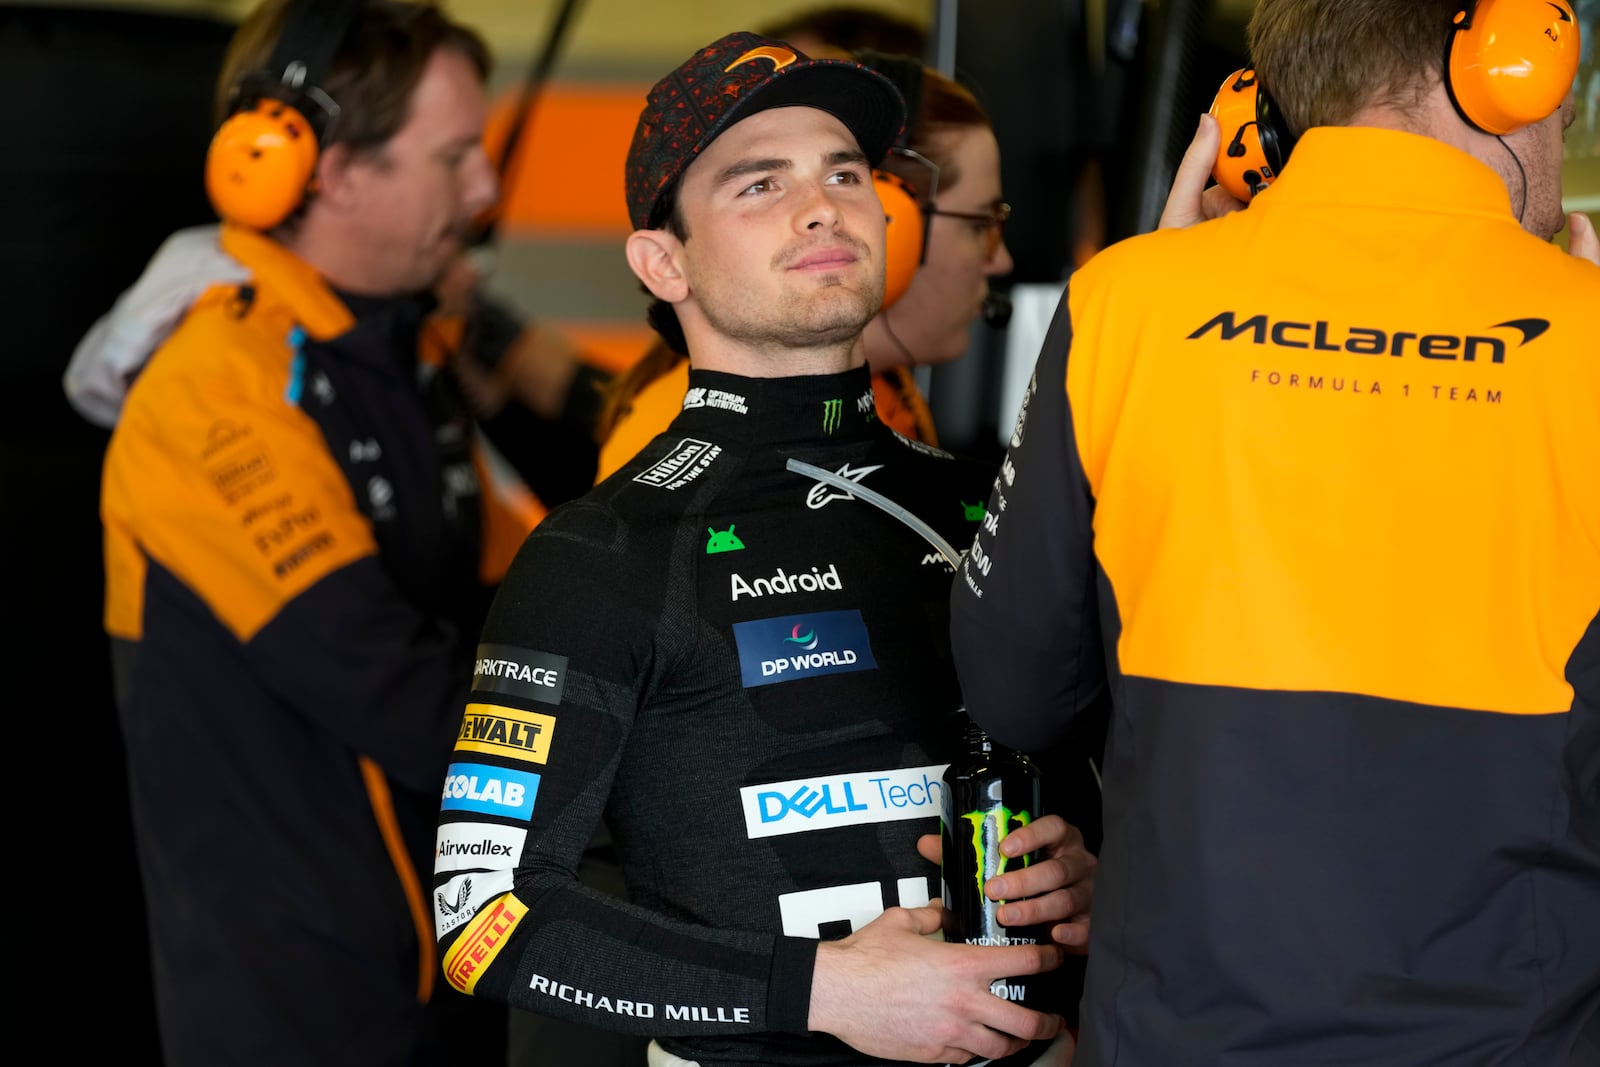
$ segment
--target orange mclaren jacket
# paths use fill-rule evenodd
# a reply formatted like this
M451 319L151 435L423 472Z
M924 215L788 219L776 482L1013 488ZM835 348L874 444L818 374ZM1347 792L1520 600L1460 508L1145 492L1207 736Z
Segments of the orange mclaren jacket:
M1002 742L1030 750L1052 742L1105 686L1114 706L1104 773L1105 826L1076 1067L1493 1064L1600 1064L1600 271L1520 229L1502 181L1481 163L1433 139L1381 129L1315 128L1299 143L1281 177L1245 211L1191 229L1150 234L1110 247L1074 275L1044 347L981 531L953 586L953 640L968 710Z
M249 281L209 289L129 389L105 459L102 498L107 584L105 623L111 637L165 1051L171 1064L405 1062L427 1055L436 958L419 871L431 870L436 812L483 612L506 560L539 515L525 488L493 475L460 399L417 353L428 341L420 301L343 301L285 248L245 230L223 229L222 248L250 271Z

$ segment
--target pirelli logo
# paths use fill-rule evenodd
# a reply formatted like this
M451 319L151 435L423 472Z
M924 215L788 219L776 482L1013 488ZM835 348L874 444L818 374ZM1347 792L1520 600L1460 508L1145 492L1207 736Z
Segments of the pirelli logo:
M487 703L468 703L455 749L500 755L526 762L546 764L556 718L550 715Z
M513 894L507 892L481 910L478 916L465 929L444 958L443 967L446 978L451 986L464 993L472 993L483 972L495 959L506 941L527 912Z

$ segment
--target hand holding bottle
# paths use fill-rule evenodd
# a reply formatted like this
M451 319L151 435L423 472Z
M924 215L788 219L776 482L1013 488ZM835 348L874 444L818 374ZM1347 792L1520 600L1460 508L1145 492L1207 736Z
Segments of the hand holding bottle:
M1009 856L1020 856L1032 852L1042 857L1027 867L1013 868L989 880L983 888L988 899L1005 902L998 911L998 921L1007 926L1051 925L1051 939L1077 956L1086 953L1098 859L1085 848L1081 832L1059 816L1049 815L1013 831L1000 846ZM929 833L918 839L918 853L935 864L942 861L941 835Z

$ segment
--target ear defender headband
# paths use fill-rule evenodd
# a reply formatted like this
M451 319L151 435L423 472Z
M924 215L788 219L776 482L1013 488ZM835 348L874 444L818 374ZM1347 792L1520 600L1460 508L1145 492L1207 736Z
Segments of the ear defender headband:
M900 91L906 102L906 122L900 136L890 150L891 154L911 159L929 170L930 175L927 198L919 198L913 185L899 176L882 169L873 171L874 185L886 215L886 276L883 308L889 307L905 292L925 257L929 217L925 210L932 206L937 192L939 169L933 162L910 148L909 139L920 117L924 74L921 62L911 57L885 54L863 48L856 53L856 60L889 78Z
M1477 130L1497 137L1548 117L1559 108L1573 84L1579 63L1580 33L1570 0L1479 0L1454 16L1446 47L1444 81L1449 97L1464 120Z
M1443 78L1447 94L1464 121L1478 131L1499 137L1550 115L1558 109L1576 78L1580 49L1580 32L1570 0L1480 0L1454 15L1446 43ZM1237 199L1248 200L1276 179L1295 141L1251 69L1245 68L1225 80L1209 111L1220 123L1224 141L1212 173L1218 183Z
M245 74L230 100L229 114L217 131L208 150L205 174L206 191L216 212L225 221L259 231L270 231L291 216L311 191L320 148L339 117L339 107L320 86L365 0L294 0L266 69Z
M1244 68L1229 75L1218 91L1208 112L1219 120L1223 141L1213 171L1216 182L1238 200L1247 201L1276 180L1295 142L1271 98L1261 86L1253 68Z

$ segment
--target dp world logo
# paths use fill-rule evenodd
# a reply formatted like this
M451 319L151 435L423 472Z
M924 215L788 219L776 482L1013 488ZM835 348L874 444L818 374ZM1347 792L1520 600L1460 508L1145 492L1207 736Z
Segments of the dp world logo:
M742 683L747 688L787 682L822 675L874 669L876 665L865 625L859 610L850 609L797 616L784 616L734 624L732 628L740 660Z
M814 628L807 631L803 636L800 632L802 624L796 623L790 636L783 639L787 642L793 644L805 651L812 651L817 647L818 641Z

